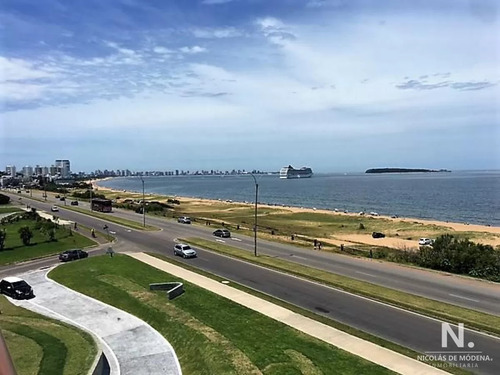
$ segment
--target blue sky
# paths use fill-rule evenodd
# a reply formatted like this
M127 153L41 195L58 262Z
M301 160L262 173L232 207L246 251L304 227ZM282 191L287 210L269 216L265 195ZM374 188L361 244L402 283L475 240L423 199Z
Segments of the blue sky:
M462 169L500 169L500 38L499 9L497 1L280 0L169 0L70 0L4 0L0 9L0 166L49 165L56 159L71 159L73 171L104 169L161 170L184 169L247 169L278 170L282 165L310 166L317 172L361 171L373 167L412 167Z

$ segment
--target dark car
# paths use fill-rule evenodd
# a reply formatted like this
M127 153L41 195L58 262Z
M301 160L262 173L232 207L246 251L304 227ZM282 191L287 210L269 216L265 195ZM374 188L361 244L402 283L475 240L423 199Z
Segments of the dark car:
M60 201L64 201L67 199L64 197L60 197L60 199L59 197Z
M213 232L213 235L218 237L227 238L231 237L229 230L225 229L218 229Z
M59 255L59 259L64 262L69 261L80 259L88 257L88 253L82 250L78 249L73 249L75 250L68 250L63 252Z
M76 201L71 201L71 205L78 206L79 202L78 204L78 201L74 200Z
M16 299L26 299L33 298L34 296L33 290L31 286L25 281L17 277L6 277L0 281L0 291L1 293Z
M384 238L385 236L385 234L378 232L373 232L372 235L373 238Z

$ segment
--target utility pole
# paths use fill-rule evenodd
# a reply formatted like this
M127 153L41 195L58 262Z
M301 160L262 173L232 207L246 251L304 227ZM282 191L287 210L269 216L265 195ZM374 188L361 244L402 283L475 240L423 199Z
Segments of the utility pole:
M145 220L145 184L143 177L141 176L142 185L143 195L142 205L143 219L143 227L147 226L146 225Z
M253 177L255 184L255 201L254 220L254 256L258 257L257 256L257 216L258 188L258 184L256 179L252 172L249 174Z
M90 189L90 211L92 212L93 209L92 204L92 190L93 188L92 181L89 183L91 184Z

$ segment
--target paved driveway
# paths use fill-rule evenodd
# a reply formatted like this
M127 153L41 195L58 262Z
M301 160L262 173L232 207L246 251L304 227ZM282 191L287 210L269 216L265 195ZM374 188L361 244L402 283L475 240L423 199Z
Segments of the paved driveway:
M36 297L30 300L17 301L10 299L15 304L36 312L77 326L90 332L100 340L101 346L110 364L112 374L135 375L169 374L180 375L181 371L179 363L175 353L168 341L149 325L135 316L74 291L51 280L46 277L48 269L18 275L29 283L33 287Z

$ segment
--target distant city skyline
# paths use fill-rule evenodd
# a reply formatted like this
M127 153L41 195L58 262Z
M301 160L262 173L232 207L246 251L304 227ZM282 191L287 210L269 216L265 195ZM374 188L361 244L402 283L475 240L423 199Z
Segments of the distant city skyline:
M43 1L27 0L22 2L7 0L0 9L3 39L0 48L0 165L30 165L35 160L52 164L59 154L72 161L73 171L91 171L99 168L141 170L204 169L278 170L286 165L311 167L315 172L360 172L379 167L473 170L500 169L500 27L498 1L424 0L418 2L351 0L280 0L168 1L151 3L134 0Z

